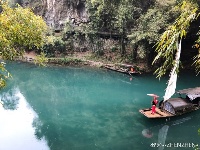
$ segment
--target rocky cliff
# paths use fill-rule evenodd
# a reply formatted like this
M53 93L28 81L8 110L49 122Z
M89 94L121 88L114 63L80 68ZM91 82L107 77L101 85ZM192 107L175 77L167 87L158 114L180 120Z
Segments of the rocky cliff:
M33 8L34 13L35 13L42 16L47 23L47 25L55 29L57 29L62 28L63 24L67 21L69 21L73 24L75 25L79 25L81 23L86 23L89 21L89 17L87 11L86 4L86 0L15 0L15 1L23 6ZM143 10L149 9L148 8L149 6L157 0L142 0L140 1L135 1L135 5Z
M80 23L84 23L88 22L88 16L86 10L85 4L85 0L23 0L22 5L26 7L30 7L33 8L34 13L35 13L42 16L47 23L47 25L51 27L56 30L57 30L61 29L66 21L72 21L70 22L76 25L79 25Z

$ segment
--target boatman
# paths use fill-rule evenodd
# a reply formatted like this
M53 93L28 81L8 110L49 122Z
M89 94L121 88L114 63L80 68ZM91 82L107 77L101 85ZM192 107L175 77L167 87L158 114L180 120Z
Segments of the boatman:
M130 69L131 72L134 72L134 68L132 66Z
M152 103L152 110L151 114L153 114L153 116L156 112L156 106L158 103L157 97L159 96L155 95L153 98Z

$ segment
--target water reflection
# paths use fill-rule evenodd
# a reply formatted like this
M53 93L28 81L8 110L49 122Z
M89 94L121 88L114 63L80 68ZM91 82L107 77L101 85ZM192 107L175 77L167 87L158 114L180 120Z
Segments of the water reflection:
M35 124L35 120L39 120L37 115L30 106L22 94L18 89L13 89L9 91L4 93L3 93L1 98L4 103L4 108L0 106L0 142L1 140L0 149L3 150L48 150L47 142L46 142L45 138L41 137L40 140L36 139L35 134L35 128L33 128L34 124Z
M165 142L166 140L169 127L169 125L164 125L160 130L159 128L158 139L158 144L160 145L158 149L159 150L163 150L165 146Z
M148 142L150 150L151 149L155 149L162 150L171 148L174 149L183 149L181 148L188 149L192 149L198 144L199 146L199 138L196 132L200 126L197 120L199 120L199 115L194 113L192 114L194 115L182 116L181 116L169 119L164 120L164 119L160 122L163 122L147 129L143 129L142 132L143 137L149 139L147 138L151 138ZM149 137L149 133L154 136ZM158 122L158 119L153 121Z
M3 104L4 109L8 110L8 109L12 110L16 110L17 109L17 105L19 102L19 97L15 96L16 92L17 91L13 89L11 90L10 90L7 92L2 93L0 97L1 101Z

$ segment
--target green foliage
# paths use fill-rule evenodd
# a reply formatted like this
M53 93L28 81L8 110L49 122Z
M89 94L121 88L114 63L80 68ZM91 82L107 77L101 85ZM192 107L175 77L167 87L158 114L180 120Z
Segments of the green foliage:
M145 14L141 15L139 19L137 21L137 25L136 27L132 29L132 33L128 36L131 41L132 44L136 44L143 40L145 40L150 44L155 43L159 38L164 29L166 28L169 23L169 21L168 21L170 17L171 11L166 9L162 10L160 8L156 8L150 8Z
M91 22L90 24L94 31L98 31L102 29L110 31L111 30L116 30L120 33L122 33L125 27L125 29L126 29L129 22L131 22L135 13L140 13L141 11L141 9L135 6L137 4L136 0L89 0L85 1L87 2L86 4L90 14Z
M48 58L46 58L46 54L43 52L41 52L41 54L36 56L35 60L34 58L34 63L37 64L39 64L39 66L46 66L47 61L48 63Z
M63 41L61 37L49 36L47 41L45 45L44 44L41 50L41 51L45 53L47 57L54 57L56 53L64 53L66 50L66 43Z
M2 88L6 86L6 79L10 77L11 77L11 75L5 68L5 64L6 63L2 62L0 64L0 88Z
M23 8L18 5L17 4L15 8L9 8L8 3L0 1L0 6L2 9L2 11L0 15L0 57L4 60L9 59L7 60L11 60L15 57L20 55L20 56L24 53L25 49L30 49L33 47L38 47L36 48L42 47L45 42L45 39L47 28L46 24L40 16L36 16L31 10L27 8ZM0 68L2 72L0 74L0 87L4 87L6 82L5 81L6 78L10 76L8 72L7 72L3 63L1 63ZM6 73L7 75L3 74Z
M87 28L87 34L91 34L92 35L88 36L91 41L95 41L97 39L94 34L101 32L108 32L112 33L112 32L116 33L120 36L121 44L121 52L124 53L125 48L124 44L124 40L128 31L128 29L133 21L133 19L134 15L140 13L141 11L142 10L135 6L138 2L135 0L87 0L86 2L88 11L89 11L91 22L90 22L88 27Z
M132 21L134 13L134 12L138 11L136 12L141 12L141 10L139 8L135 7L133 2L135 1L132 0L121 0L117 6L115 8L115 14L114 16L115 20L113 20L114 28L118 29L119 33L122 33L127 31L128 29L127 30L128 23Z
M97 55L98 56L103 56L104 54L105 53L101 50L99 50L95 52Z
M156 0L156 1L160 6L164 6L175 5L175 4L177 0ZM179 2L180 4L182 0Z
M81 59L73 58L67 57L69 58L49 58L49 62L52 63L66 65L71 64L76 65L74 64L78 64L83 61Z
M70 23L68 19L65 24L63 35L63 37L67 35L65 34L69 34L73 32L74 32L74 28Z
M8 3L2 3L1 5L3 9L2 13L0 15L0 47L1 57L4 59L13 59L15 56L20 55L23 53L25 48L30 48L35 47L39 48L40 47L44 44L45 40L45 35L47 28L46 24L40 16L36 16L31 10L27 8L25 9L19 6L19 5L15 8L11 8L6 4Z
M111 48L111 52L116 52L118 49L118 47L116 46L112 46Z
M197 34L198 36L198 38L195 43L196 43L194 46L198 51L197 55L194 57L194 61L193 65L197 66L196 67L196 71L199 75L200 71L200 29ZM200 13L198 13L197 18L200 14Z
M174 23L167 28L167 29L162 35L156 45L156 49L157 53L158 53L153 62L154 63L159 59L163 59L164 61L163 65L156 70L155 72L159 78L165 74L167 70L171 68L176 64L174 58L178 48L177 45L183 37L185 37L191 22L197 17L197 7L194 3L183 1L182 3L178 5L174 8L176 11L180 11L180 16L176 19Z
M200 46L199 48L200 41L200 37L196 42L199 44L195 44L195 46L198 50L198 52L196 56L194 57L194 61L193 65L197 66L196 67L196 71L199 75L200 71Z

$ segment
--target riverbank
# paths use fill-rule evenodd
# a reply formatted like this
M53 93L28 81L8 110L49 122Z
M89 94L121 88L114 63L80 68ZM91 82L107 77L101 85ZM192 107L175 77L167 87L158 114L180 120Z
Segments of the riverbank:
M84 52L74 52L70 54L66 55L58 55L55 57L47 58L48 61L47 61L46 65L52 65L65 67L66 66L74 66L85 67L83 66L98 68L105 68L106 65L109 64L109 66L115 66L123 65L125 64L134 66L140 73L152 73L154 72L156 67L154 66L149 66L145 63L141 62L136 63L132 63L125 60L122 60L120 56L118 55L112 54L112 59L110 60L105 58L108 56L97 56L93 53L88 51ZM26 52L24 55L17 58L15 59L23 62L34 63L37 58L37 54L33 51L29 52ZM185 70L195 72L195 70L194 65L191 65L191 63L188 63L182 62L183 65L181 66L180 70Z
M153 71L149 68L147 66L145 63L133 63L127 62L120 60L111 61L106 59L103 57L96 57L93 53L86 51L88 52L75 52L69 55L65 56L60 56L48 58L47 66L49 63L49 65L68 66L87 66L100 68L104 68L105 65L110 64L108 65L122 64L126 64L131 65L137 67L140 72L149 72ZM34 51L30 51L32 52L26 52L22 57L18 57L16 60L22 61L25 62L34 63L37 55Z

